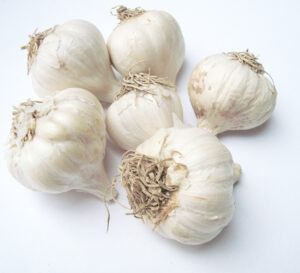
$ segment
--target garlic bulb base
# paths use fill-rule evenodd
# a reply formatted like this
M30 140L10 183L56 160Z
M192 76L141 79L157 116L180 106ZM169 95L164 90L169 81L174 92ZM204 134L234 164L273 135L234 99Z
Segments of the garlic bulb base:
M167 176L168 160L161 161L154 158L137 153L134 151L127 151L122 157L122 161L120 169L121 173L121 181L122 185L126 190L128 200L134 216L145 219L149 222L153 224L153 230L163 221L168 217L168 215L177 205L173 197L179 187L176 185L169 185L167 181Z
M118 7L117 8L116 10L117 14L115 14L120 21L121 22L123 22L131 18L137 17L137 16L142 14L146 12L144 9L138 7L134 9L130 9L122 5Z
M140 73L136 73L134 74L130 73L125 77L123 78L121 86L119 92L115 98L116 101L124 95L132 91L151 94L155 93L151 90L150 85L160 85L167 88L171 89L175 91L176 87L174 84L170 83L167 79L158 77L149 73L145 73L141 72Z
M226 53L227 55L232 57L232 58L237 60L242 64L249 66L251 70L252 70L256 73L262 74L266 72L264 69L263 65L257 61L258 59L255 55L249 52L248 49L244 52L230 52Z
M27 74L29 74L32 64L38 52L38 49L45 37L54 31L56 26L52 27L41 32L38 32L35 30L32 35L29 35L29 40L28 44L21 47L22 50L27 50Z

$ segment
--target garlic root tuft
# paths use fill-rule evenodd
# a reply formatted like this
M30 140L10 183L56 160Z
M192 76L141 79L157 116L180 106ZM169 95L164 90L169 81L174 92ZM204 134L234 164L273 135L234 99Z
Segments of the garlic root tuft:
M152 84L154 85L158 84L162 86L167 87L171 89L176 89L176 86L168 81L167 79L158 77L153 75L150 75L150 73L138 73L134 74L130 73L125 77L124 77L121 84L122 86L120 91L115 98L116 101L118 99L127 93L131 92L132 91L139 92L148 93L153 95L154 93L150 90L149 86Z
M153 229L154 229L163 221L168 217L168 213L178 206L173 200L174 193L178 190L179 186L175 185L168 185L166 178L168 166L166 162L172 160L170 159L160 160L140 154L134 151L128 151L123 155L120 169L121 175L121 183L126 190L128 199L130 206L133 211L132 213L127 213L143 219L145 217L150 223L154 224Z
M138 7L134 9L130 9L122 5L112 8L112 10L116 9L117 14L113 14L112 12L112 15L117 16L117 17L120 21L120 23L134 17L136 17L146 12L145 10L139 7Z
M242 64L245 64L249 66L253 71L259 74L261 74L265 73L265 71L263 65L257 61L258 59L254 54L250 53L248 49L244 52L232 52L224 53L232 57L237 60Z
M38 33L36 28L33 34L29 35L29 40L28 44L21 47L22 50L27 50L27 74L29 74L31 67L32 64L37 54L39 47L43 41L45 37L51 33L55 30L56 26L53 27L46 30Z
M10 135L10 147L23 147L26 142L30 141L34 138L36 126L36 121L40 118L47 115L52 110L54 103L51 99L47 105L42 103L42 101L33 101L29 99L27 101L22 103L17 107L13 107L14 111L12 113L13 116L12 121L12 125Z

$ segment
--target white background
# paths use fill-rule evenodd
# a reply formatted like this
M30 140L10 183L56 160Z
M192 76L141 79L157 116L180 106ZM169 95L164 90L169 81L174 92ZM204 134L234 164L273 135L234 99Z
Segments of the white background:
M242 177L235 189L236 211L233 221L215 240L203 246L189 247L165 239L154 233L140 221L124 214L124 209L115 204L110 205L111 223L109 233L105 233L106 223L106 214L103 204L91 196L74 192L58 195L50 195L31 192L15 181L7 171L3 153L0 162L1 179L0 200L0 273L40 273L149 272L153 273L178 272L232 273L281 272L293 273L300 272L300 176L299 141L300 137L299 44L300 34L300 1L151 1L126 1L122 3L130 7L141 6L146 9L159 9L167 11L176 18L182 29L186 44L186 56L184 65L178 77L179 92L184 108L185 121L195 126L196 122L187 94L187 82L192 69L202 58L215 53L230 51L241 51L248 48L259 56L267 71L272 75L279 93L276 109L271 119L265 124L251 131L223 133L220 140L231 150L235 161L240 163L243 169ZM116 1L32 1L16 1L0 0L0 55L1 103L0 112L2 153L10 128L12 107L30 97L36 97L31 88L30 78L26 74L26 52L20 51L20 46L27 43L27 35L37 27L42 30L74 18L86 19L97 25L106 39L117 23L117 19L110 15L110 8L121 3ZM108 143L105 165L111 178L116 174L121 150ZM120 201L125 202L124 192L120 193Z

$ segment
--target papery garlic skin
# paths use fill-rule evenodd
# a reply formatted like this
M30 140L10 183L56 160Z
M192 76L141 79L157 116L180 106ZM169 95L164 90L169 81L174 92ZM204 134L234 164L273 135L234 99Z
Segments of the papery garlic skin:
M108 109L106 117L106 124L108 133L112 140L125 150L135 149L137 146L150 137L158 130L161 128L168 128L173 126L173 113L181 120L183 119L183 112L180 100L176 92L168 87L158 84L150 84L147 93L143 92L130 91L119 98L113 103L112 103Z
M60 25L54 26L43 39L37 50L36 55L29 59L29 66L32 79L33 88L40 97L44 97L49 95L53 95L56 91L74 87L84 88L96 95L98 99L104 102L112 102L114 97L119 90L119 84L114 75L111 67L107 47L100 31L92 24L83 20L72 20Z
M260 71L254 71L249 65L242 63L230 53L224 53L208 57L199 63L195 68L191 74L188 87L190 99L196 115L198 119L198 126L206 129L215 134L230 130L244 130L253 128L260 125L270 118L275 106L277 94L275 87L268 78L264 74L263 66ZM242 52L246 57L250 57L250 61L254 62L259 65L256 61L255 56L247 52Z
M111 186L102 163L106 145L106 134L103 109L96 97L88 91L77 88L71 88L60 91L53 97L46 97L41 102L27 101L15 110L14 119L7 154L7 162L11 174L26 187L37 191L49 193L60 193L75 190L91 193L102 199L111 200Z
M154 75L161 77L167 78L170 82L175 83L176 76L182 65L184 60L185 50L184 39L179 26L175 19L169 14L163 11L151 10L125 20L121 21L119 25L113 30L108 39L107 45L112 62L117 71L124 76L130 73L149 72Z
M200 128L184 127L181 128L176 127L160 130L152 137L137 147L136 152L148 156L156 158L159 160L172 159L167 171L167 180L169 185L179 185L179 190L172 196L170 202L176 203L176 208L169 213L166 219L159 224L156 229L160 234L167 238L172 239L184 244L193 245L197 245L205 243L216 237L231 220L234 212L233 184L240 178L240 166L234 163L230 152L215 136ZM150 220L145 217L145 221Z

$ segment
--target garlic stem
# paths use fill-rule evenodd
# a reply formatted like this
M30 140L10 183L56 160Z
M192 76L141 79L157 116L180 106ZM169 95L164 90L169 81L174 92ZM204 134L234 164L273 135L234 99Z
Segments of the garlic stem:
M236 184L240 178L241 174L241 169L240 165L235 163L233 167L233 174L234 182L232 183Z

